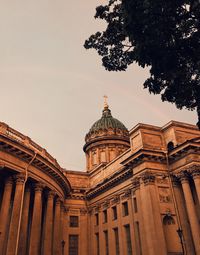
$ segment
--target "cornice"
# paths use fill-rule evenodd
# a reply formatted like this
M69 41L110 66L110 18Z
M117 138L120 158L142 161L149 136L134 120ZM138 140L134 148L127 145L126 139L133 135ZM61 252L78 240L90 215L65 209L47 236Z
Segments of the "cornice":
M47 174L57 182L62 188L66 197L69 192L71 188L71 187L67 179L64 175L62 170L58 163L49 160L40 153L39 155L37 151L36 151L15 139L14 140L10 137L0 134L0 151L3 151L27 163L29 163L32 158L36 153L36 156L31 165L39 169Z
M200 144L199 142L195 142L191 140L192 141L187 141L180 145L176 147L170 152L168 156L170 164L171 163L173 163L178 160L184 157L189 154L194 153L198 153L199 155L200 149Z
M135 167L137 165L142 163L146 161L157 162L162 163L166 161L166 157L163 151L158 151L143 149L141 149L136 152L132 154L127 158L123 161L120 163L127 167Z
M185 123L177 121L172 120L166 124L165 125L161 127L153 125L143 123L139 123L130 130L129 133L131 134L137 131L137 130L144 129L154 130L158 131L162 131L162 132L170 128L171 127L180 127L194 130L198 130L197 126L192 124Z
M86 200L86 199L85 195L81 194L69 194L67 197L67 199L78 200Z
M176 127L187 128L188 130L188 127L191 131L191 129L194 130L198 130L197 126L192 124L181 122L172 120L163 126L161 128L162 131L169 129L171 127Z
M69 193L67 197L68 199L79 200L86 200L86 194L85 196L86 190L84 189L72 189L70 193Z
M132 169L128 168L124 168L119 172L116 173L110 177L105 179L104 181L100 183L95 187L91 189L87 192L86 198L89 200L103 193L108 190L109 190L114 187L126 180L132 177L133 176L133 172Z
M114 195L107 197L104 199L88 206L88 212L91 214L98 213L101 211L103 211L109 208L117 205L126 201L130 199L132 195L132 190L129 186L128 188L123 189L114 194Z
M175 182L185 182L192 178L195 180L195 179L199 179L200 177L200 164L194 164L187 166L183 168L172 174L172 180L173 178Z

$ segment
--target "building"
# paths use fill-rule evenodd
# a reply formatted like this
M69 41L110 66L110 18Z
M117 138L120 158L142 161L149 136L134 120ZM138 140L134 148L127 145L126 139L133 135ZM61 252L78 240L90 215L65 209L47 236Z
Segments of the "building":
M44 149L26 136L11 128L4 123L0 123L0 255L144 255L176 255L181 254L200 255L200 131L193 125L172 121L162 127L143 124L139 124L129 131L120 121L112 117L111 112L106 102L102 116L91 128L87 134L85 140L84 151L86 155L86 171L82 172L66 170L60 167L56 160Z

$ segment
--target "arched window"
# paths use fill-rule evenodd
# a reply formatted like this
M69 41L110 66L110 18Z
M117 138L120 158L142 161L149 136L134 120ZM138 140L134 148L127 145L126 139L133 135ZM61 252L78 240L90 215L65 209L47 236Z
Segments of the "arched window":
M169 142L167 145L168 152L172 151L174 148L174 143L173 142Z

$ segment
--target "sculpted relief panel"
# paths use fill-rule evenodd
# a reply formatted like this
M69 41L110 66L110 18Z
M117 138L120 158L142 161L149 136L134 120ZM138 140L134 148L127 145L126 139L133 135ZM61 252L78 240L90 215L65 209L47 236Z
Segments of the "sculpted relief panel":
M159 199L161 203L171 203L172 201L171 196L170 189L165 187L158 187L159 193Z

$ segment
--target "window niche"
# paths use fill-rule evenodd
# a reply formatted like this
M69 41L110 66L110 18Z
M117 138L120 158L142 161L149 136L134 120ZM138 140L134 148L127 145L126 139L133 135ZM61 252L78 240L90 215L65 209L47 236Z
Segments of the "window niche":
M103 223L107 223L108 219L107 212L107 210L104 210L103 213Z
M70 216L70 227L79 227L79 217L77 216Z
M69 255L78 255L78 235L69 235Z
M95 225L98 226L99 224L99 214L97 212L95 215Z
M117 208L118 207L114 206L112 208L112 219L115 220L117 219Z
M127 201L123 203L122 204L122 212L123 216L128 216L129 213L128 208L128 202Z
M92 154L92 163L93 165L97 165L97 155L96 151L93 151Z

